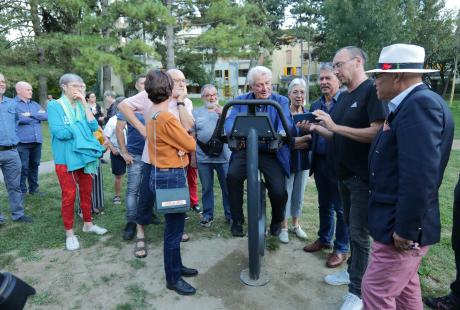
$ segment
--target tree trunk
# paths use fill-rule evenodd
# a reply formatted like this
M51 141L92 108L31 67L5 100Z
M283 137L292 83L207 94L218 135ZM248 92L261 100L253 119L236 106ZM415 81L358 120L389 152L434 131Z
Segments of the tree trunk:
M102 93L108 90L111 90L111 67L107 65L104 65L103 68L103 82Z
M38 5L37 0L30 0L30 9L33 29L37 40L41 35L40 18L38 12ZM42 106L46 106L48 90L47 85L47 78L44 74L39 74L39 101ZM45 50L43 47L39 47L37 52L38 56L39 65L43 68L44 73L46 66L45 54Z
M166 30L166 37L167 57L167 69L171 69L175 68L175 62L174 57L175 59L174 50L174 29L173 25L167 25ZM168 10L170 15L172 15L172 0L167 0L167 4Z
M41 74L39 76L39 100L41 105L46 108L47 99L48 91L47 82L47 78L45 75ZM45 67L45 49L40 47L38 50L39 62L40 66Z
M454 59L454 72L452 81L452 85L450 97L450 105L452 105L454 96L455 88L456 84L456 80L457 66L458 61L457 54Z

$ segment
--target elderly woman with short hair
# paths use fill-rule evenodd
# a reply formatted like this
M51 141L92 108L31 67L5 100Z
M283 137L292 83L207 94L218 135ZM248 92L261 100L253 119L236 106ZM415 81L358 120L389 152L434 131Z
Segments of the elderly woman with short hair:
M99 163L99 158L104 150L92 133L98 129L98 124L85 99L84 91L85 85L81 77L75 74L67 73L60 77L59 84L62 90L62 95L59 99L50 101L47 107L49 127L51 134L53 157L55 164L55 169L62 192L62 214L64 226L66 233L66 250L75 250L79 248L79 242L73 231L74 211L74 204L78 187L80 199L80 205L83 215L83 232L94 233L100 235L105 234L107 230L92 223L91 208L92 174L96 174Z
M286 180L286 188L288 195L285 211L285 218L282 224L281 232L279 238L282 243L289 243L288 226L288 218L292 216L292 231L299 239L306 239L307 236L300 226L299 222L299 218L302 212L304 194L308 177L309 162L308 155L308 144L304 143L301 145L295 145L291 150L290 171L290 175ZM290 100L290 109L291 115L308 112L304 108L306 89L306 84L303 79L297 78L291 81L288 88L288 96ZM292 135L297 138L300 134L299 129L294 126L292 130Z

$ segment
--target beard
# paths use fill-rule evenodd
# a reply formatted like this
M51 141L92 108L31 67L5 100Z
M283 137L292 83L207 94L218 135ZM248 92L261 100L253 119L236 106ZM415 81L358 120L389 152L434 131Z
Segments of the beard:
M204 104L207 109L213 109L218 105L218 101L214 102L214 103L207 101L205 101Z

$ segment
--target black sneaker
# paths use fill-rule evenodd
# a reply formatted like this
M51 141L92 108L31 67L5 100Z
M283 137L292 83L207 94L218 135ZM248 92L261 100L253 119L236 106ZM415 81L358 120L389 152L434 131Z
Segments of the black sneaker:
M31 223L33 222L32 218L25 215L23 215L23 216L15 220L12 221L17 222L25 223L26 224Z
M136 233L137 227L135 222L128 222L123 232L123 240L132 240L134 237Z
M279 236L279 235L281 232L281 222L275 223L273 221L270 225L270 234L273 236Z
M210 228L213 221L213 219L204 219L199 222L199 223L202 227L209 228Z
M242 223L240 222L234 221L231 226L231 230L232 236L237 237L244 237L245 235L243 231Z
M460 310L460 302L457 301L449 295L446 295L446 296L427 298L424 300L426 305L432 309L445 310Z

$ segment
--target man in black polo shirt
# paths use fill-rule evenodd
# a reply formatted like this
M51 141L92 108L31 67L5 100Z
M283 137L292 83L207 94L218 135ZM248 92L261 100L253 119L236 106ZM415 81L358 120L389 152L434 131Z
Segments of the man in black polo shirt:
M369 148L374 137L383 124L386 114L386 110L384 106L378 99L373 81L365 75L366 54L359 48L351 46L340 49L335 55L333 62L334 73L347 89L340 96L335 109L331 115L321 110L313 112L321 122L322 126L311 125L309 129L315 131L331 140L328 156L334 164L334 169L338 179L338 184L346 221L349 226L351 256L348 260L348 270L326 276L326 282L333 285L349 284L349 291L345 297L341 310L357 310L362 309L361 291L361 281L367 266L370 249L367 216L367 209L369 194L367 165Z

